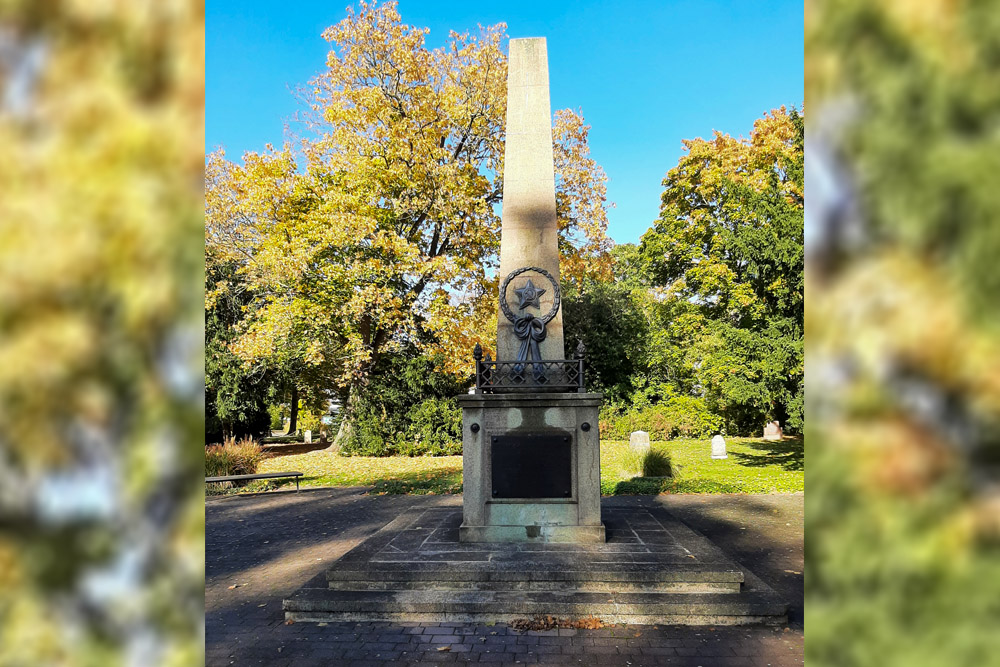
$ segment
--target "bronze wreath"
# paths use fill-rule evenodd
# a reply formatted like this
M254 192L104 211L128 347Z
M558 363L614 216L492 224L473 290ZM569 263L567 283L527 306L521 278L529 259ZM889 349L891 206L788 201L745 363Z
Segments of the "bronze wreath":
M528 271L533 271L545 276L553 287L553 304L550 310L543 316L539 317L543 324L547 324L557 313L561 303L561 293L558 283L549 272L544 269L536 267L523 267L513 271L506 277L501 286L500 291L500 306L503 313L510 322L514 323L517 318L512 312L507 301L507 289L512 279Z

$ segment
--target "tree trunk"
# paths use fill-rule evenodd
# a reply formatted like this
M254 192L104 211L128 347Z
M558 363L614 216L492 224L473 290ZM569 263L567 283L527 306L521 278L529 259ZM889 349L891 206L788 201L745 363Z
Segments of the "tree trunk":
M286 435L293 435L297 430L298 402L298 392L296 384L293 383L291 387L291 403L289 425Z
M349 420L345 418L342 420L338 431L327 448L327 450L335 452L340 450L342 444L346 443L350 439L352 427Z
M327 448L327 451L339 451L340 447L350 439L352 430L353 407L351 398L353 394L349 389L346 396L343 400L341 411L341 419L338 431Z

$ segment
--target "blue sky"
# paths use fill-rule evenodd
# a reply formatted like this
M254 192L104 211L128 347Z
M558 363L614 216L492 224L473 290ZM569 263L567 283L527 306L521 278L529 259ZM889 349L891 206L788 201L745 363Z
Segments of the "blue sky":
M475 31L477 26L506 22L508 37L547 37L552 109L578 108L591 126L590 152L609 176L608 197L618 206L609 212L609 235L618 242L636 242L658 215L662 179L683 153L681 139L711 136L713 130L747 136L756 117L783 104L801 107L803 100L803 0L757 1L615 2L492 2L400 0L399 7L404 23L431 28L426 44L432 48L445 43L449 30ZM230 159L238 159L243 152L282 142L285 123L299 107L291 91L323 69L328 45L320 36L323 29L343 19L348 0L283 2L271 0L209 0L207 4L206 101L206 150L224 146Z

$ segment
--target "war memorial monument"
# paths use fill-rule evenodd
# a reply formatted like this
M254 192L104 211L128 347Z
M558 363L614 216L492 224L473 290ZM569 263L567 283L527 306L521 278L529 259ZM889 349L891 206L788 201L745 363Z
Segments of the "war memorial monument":
M496 360L475 349L476 390L458 399L463 411L463 496L461 509L445 502L416 506L379 530L283 602L288 621L338 621L493 622L543 615L567 618L599 617L603 622L706 624L784 623L788 609L771 588L649 497L613 498L602 507L600 492L599 394L586 393L585 349L576 345L567 359L563 335L546 40L510 39Z

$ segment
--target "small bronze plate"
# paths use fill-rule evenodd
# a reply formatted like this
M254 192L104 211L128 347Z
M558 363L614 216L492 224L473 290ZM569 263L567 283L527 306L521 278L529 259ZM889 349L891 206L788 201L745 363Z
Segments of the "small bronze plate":
M568 498L572 496L572 439L570 435L561 434L524 434L493 436L491 440L492 480L492 498Z

